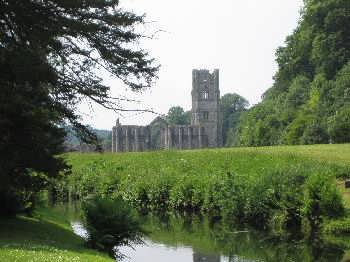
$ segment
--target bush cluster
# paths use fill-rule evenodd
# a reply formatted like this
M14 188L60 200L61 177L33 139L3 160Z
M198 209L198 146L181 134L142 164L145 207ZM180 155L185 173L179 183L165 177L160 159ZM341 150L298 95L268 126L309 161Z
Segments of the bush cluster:
M83 208L85 226L88 232L88 245L92 248L107 252L113 257L117 258L122 255L118 253L117 246L130 246L135 243L141 243L141 240L144 233L139 220L134 211L127 203L121 199L105 199L97 196L93 196L83 202L82 208Z
M214 217L221 217L265 228L274 223L278 216L279 225L285 228L300 228L303 220L308 221L312 227L318 227L323 217L330 218L342 216L344 209L341 197L337 191L335 184L335 176L346 172L341 168L315 161L302 159L290 154L281 155L270 153L262 154L249 151L233 151L225 150L207 150L187 152L158 152L142 154L104 155L87 155L71 154L69 158L73 166L73 174L70 179L69 185L82 197L92 193L105 197L114 198L121 198L138 207L156 210L170 210L202 212Z

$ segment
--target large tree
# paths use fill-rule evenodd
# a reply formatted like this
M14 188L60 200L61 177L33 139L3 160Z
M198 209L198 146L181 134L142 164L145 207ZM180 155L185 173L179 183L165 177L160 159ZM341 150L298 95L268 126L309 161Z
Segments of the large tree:
M107 108L118 110L123 110L120 103L124 98L114 98L110 96L110 87L103 84L103 80L99 75L102 69L117 78L132 90L141 90L152 85L158 69L147 53L136 45L144 36L136 30L144 21L144 17L120 9L118 0L98 0L94 1L78 0L71 1L63 0L0 0L0 155L0 198L6 208L2 209L2 213L15 212L25 205L29 208L33 202L34 195L48 183L51 177L57 177L59 171L67 167L62 159L56 156L60 152L65 132L60 126L67 122L71 124L85 142L93 142L96 138L92 132L80 123L79 115L76 110L78 104L83 100L93 101Z
M249 102L243 97L237 94L233 93L233 94L229 93L221 97L220 102L220 107L223 119L222 124L223 144L229 146L235 145L236 135L236 131L238 127L241 114L247 110L249 106Z
M186 112L185 112L183 108L179 106L174 106L170 108L166 117L168 124L173 125L186 125L190 124L190 113Z
M304 0L304 7L301 13L301 17L297 28L286 40L285 46L279 48L276 53L278 66L278 70L274 78L274 84L263 96L262 102L252 108L242 119L239 129L239 140L241 145L309 144L335 142L341 143L350 142L350 137L347 132L350 128L350 123L347 115L350 109L350 19L350 0Z

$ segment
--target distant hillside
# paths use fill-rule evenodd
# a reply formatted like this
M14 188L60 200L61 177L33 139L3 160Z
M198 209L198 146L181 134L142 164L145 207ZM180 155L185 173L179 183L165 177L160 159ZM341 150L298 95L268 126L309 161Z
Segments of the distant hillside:
M74 131L71 126L67 126L66 129L67 131L67 135L65 141L65 145L66 151L71 151L88 152L95 151L95 150L94 146L85 144L81 142ZM97 136L102 146L103 151L111 151L111 131L107 130L103 130L95 129L91 128L92 130Z

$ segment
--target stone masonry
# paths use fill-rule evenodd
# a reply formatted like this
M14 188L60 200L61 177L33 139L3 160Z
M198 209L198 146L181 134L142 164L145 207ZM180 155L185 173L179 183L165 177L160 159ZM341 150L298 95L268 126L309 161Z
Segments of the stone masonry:
M151 146L151 137L150 128L147 126L143 126L121 125L118 118L115 126L112 130L112 152L139 152L146 151L150 150Z
M217 69L212 73L207 70L192 70L192 110L191 125L187 125L167 126L161 129L161 149L186 149L222 147L222 122L220 108L219 71L219 70ZM151 140L150 129L148 126L144 127L140 126L121 126L118 120L116 125L112 131L112 152L141 151L146 151L151 149Z

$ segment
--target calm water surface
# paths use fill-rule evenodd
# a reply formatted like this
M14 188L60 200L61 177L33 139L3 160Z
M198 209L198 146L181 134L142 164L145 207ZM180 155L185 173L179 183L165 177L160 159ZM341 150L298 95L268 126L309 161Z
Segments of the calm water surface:
M262 260L254 260L246 259L242 257L236 256L229 258L219 254L206 254L199 252L194 251L192 247L169 246L167 245L154 243L152 240L147 239L144 245L140 245L133 248L121 248L120 251L127 257L122 261L129 262L139 262L144 261L165 262L198 262L202 261L211 262L224 262L235 261L239 262L258 261Z
M346 239L319 240L306 240L301 238L291 237L280 238L272 237L266 232L261 232L243 228L235 228L230 225L222 223L213 223L204 218L175 215L154 215L140 216L143 222L144 227L148 233L143 245L136 245L132 248L126 247L120 247L119 251L127 257L122 262L235 262L266 261L270 262L307 261L342 262L350 261L349 252L342 248L342 243L350 241ZM70 218L72 227L76 233L85 238L88 234L80 222L77 210L79 206L71 206L65 205L63 208Z

